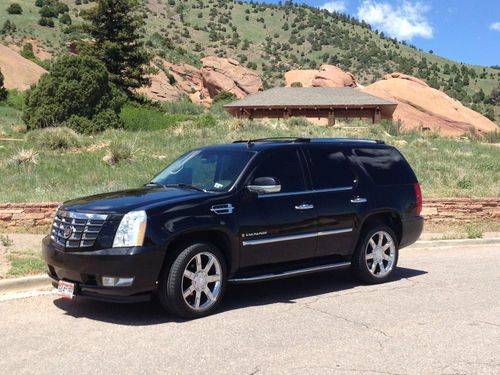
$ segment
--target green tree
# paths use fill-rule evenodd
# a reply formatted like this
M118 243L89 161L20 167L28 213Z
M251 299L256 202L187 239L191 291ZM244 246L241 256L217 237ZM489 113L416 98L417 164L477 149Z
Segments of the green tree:
M7 12L10 14L22 14L23 12L23 10L20 4L16 3L13 3L7 8Z
M5 100L7 97L7 91L4 86L4 78L3 74L0 68L0 101Z
M95 42L88 45L87 52L103 62L110 74L110 79L122 89L127 90L140 87L149 84L150 80L144 76L152 58L145 48L143 40L145 20L140 12L141 8L137 0L98 0L97 6L85 17L91 23L86 25L86 29Z
M84 123L89 124L85 130L76 126L76 130L82 132L93 132L103 130L107 127L116 127L121 125L118 114L124 99L123 94L109 80L109 75L104 65L99 61L89 56L63 56L53 62L49 73L42 76L38 84L27 92L23 117L29 129L42 128L52 126L70 126ZM78 121L79 118L84 118L90 121Z

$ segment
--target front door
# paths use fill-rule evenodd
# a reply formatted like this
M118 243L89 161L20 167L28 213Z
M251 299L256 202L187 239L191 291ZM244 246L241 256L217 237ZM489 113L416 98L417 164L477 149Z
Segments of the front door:
M281 191L276 193L258 194L246 192L239 208L241 248L240 267L246 267L272 263L278 263L307 258L315 256L317 239L316 232L316 213L313 191L307 186L301 152L295 147L272 151L256 166L248 181L252 182L258 177L273 177L281 183Z

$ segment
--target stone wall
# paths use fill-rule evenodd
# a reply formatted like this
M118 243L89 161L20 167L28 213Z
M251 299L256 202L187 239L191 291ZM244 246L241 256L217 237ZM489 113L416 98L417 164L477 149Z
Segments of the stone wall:
M426 199L424 198L422 214L428 222L466 222L478 220L500 220L500 198L430 198Z
M473 220L500 220L500 198L429 198L424 200L422 213L427 222L467 222ZM47 202L45 203L0 203L0 232L5 232L11 230L27 229L35 227L42 228L47 227L51 224L55 210L59 203Z

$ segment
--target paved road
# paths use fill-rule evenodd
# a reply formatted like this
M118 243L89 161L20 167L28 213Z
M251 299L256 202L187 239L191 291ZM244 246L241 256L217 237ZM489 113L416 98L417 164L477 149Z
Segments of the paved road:
M455 248L403 249L400 258L400 268L394 281L380 286L364 286L353 282L347 271L338 271L257 285L232 287L228 292L222 311L213 316L195 321L182 322L165 315L156 304L116 305L83 300L77 301L60 300L51 295L0 302L0 372L4 374L34 373L61 374L131 373L270 374L435 374L500 374L500 245Z

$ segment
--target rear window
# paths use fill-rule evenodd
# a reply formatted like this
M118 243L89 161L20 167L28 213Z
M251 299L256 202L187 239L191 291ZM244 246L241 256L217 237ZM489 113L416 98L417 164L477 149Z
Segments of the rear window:
M353 150L354 154L361 165L371 177L377 186L378 185L411 184L416 182L416 177L408 164L401 154L394 148L376 148L371 149L367 148Z

